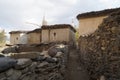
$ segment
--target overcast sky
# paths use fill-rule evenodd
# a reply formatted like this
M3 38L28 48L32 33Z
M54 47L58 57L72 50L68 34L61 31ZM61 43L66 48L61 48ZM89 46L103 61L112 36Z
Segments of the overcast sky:
M39 27L34 25L28 24L25 22L35 23L41 25L44 14L45 14L46 19L49 25L50 24L66 24L66 23L70 24L72 23L72 19L74 20L76 25L78 25L76 17L78 14L86 12L106 9L111 8L115 8L120 7L120 0L0 0L0 29L5 29L6 32L8 32L12 30L31 30Z

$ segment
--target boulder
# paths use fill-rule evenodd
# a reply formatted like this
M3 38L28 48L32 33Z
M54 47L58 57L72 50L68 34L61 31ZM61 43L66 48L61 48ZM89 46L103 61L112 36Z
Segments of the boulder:
M54 46L48 49L48 55L51 55L49 56L53 57L58 53L56 52L61 52L60 48L58 48L55 46Z
M17 62L15 59L13 59L6 57L0 57L0 72L2 72L10 68L15 66Z

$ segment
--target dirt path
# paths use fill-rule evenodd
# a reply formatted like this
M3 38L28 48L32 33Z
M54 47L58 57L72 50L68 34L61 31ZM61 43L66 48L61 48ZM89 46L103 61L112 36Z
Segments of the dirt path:
M68 67L67 74L68 80L89 80L87 73L83 68L83 66L80 66L80 63L78 57L79 59L77 50L70 50L69 60L68 63Z

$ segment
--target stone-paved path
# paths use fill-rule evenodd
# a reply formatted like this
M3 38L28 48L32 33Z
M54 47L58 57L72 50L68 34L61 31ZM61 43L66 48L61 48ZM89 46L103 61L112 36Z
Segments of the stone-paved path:
M67 75L67 80L89 80L88 73L87 75L86 69L85 71L82 65L80 65L79 58L77 50L73 49L71 50L70 51L68 64Z

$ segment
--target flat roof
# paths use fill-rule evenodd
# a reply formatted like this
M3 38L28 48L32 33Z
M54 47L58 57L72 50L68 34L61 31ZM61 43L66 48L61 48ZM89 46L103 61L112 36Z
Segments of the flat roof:
M31 31L27 32L27 34L36 32L37 33L41 32L41 28L36 28L38 29L35 29Z
M76 32L76 30L72 25L68 24L57 24L53 25L45 25L40 28L45 29L60 29L65 28L69 28L75 32Z
M86 18L97 17L102 16L106 16L112 13L112 12L116 12L116 11L120 10L120 8L113 8L111 9L107 9L99 11L95 11L83 13L77 15L77 17L78 21L80 19Z
M9 32L10 34L19 33L27 33L29 31L13 31Z

